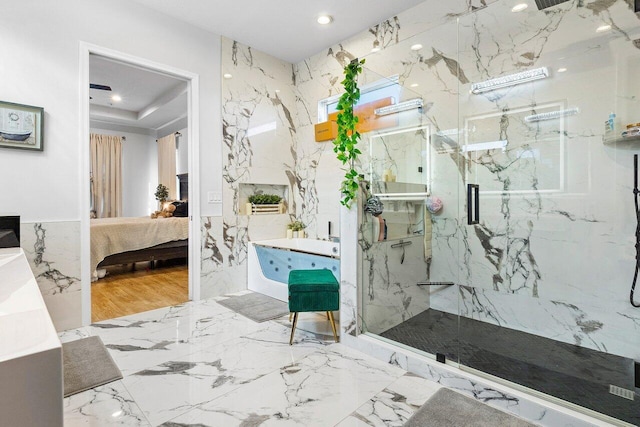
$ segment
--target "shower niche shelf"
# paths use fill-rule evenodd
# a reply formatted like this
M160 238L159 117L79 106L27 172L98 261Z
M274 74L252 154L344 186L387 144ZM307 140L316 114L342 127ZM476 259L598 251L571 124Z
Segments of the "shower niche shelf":
M288 214L288 203L290 191L288 185L274 184L240 183L238 198L238 211L240 215L279 215ZM282 200L280 204L270 205L253 205L249 203L249 197L255 194L271 194L280 196Z
M608 138L603 138L603 143L606 145L628 144L635 143L640 143L640 135L636 135L638 136L626 137L621 137L606 139Z

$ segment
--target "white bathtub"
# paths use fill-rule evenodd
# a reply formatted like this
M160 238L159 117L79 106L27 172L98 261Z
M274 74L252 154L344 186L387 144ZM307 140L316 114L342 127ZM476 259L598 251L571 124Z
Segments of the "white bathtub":
M61 344L49 315L39 288L22 249L18 248L0 249L0 414L2 414L2 425L38 426L45 425L54 427L63 426L63 399L62 354ZM36 378L37 390L33 389Z
M340 247L339 243L310 239L274 239L269 240L249 242L248 273L248 289L257 292L261 293L286 302L288 298L287 280L289 271L293 269L320 269L325 268L331 270L339 281L339 265Z

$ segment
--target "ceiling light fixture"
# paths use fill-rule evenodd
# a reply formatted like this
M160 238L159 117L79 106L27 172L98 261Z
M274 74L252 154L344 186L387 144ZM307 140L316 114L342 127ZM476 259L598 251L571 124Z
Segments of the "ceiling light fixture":
M226 79L231 79L233 77L232 74L228 73L224 73L226 74L223 74L223 77Z
M375 115L379 116L391 114L423 107L423 100L420 98L416 98L407 101L375 109Z
M525 117L525 121L529 123L557 119L563 117L577 115L579 112L579 108L572 108L570 109L560 110L542 113L531 115Z
M419 44L415 44L410 47L410 49L415 51L419 50L423 48L423 45L418 43Z
M411 87L417 87L420 85L418 83L414 83L409 86Z
M606 24L599 26L596 30L596 32L601 33L599 32L604 32L610 30L612 28L611 25L607 24Z
M528 4L526 3L521 3L517 4L512 8L512 12L516 13L519 12L523 11L528 8Z
M472 84L471 93L478 94L516 85L542 79L549 77L549 73L548 68L543 67L513 74L492 79L482 82Z
M559 73L563 73L567 71L567 68L561 67L563 68L560 68L556 71Z
M320 15L317 19L318 24L325 25L326 25L330 24L333 20L332 16L328 15Z
M373 47L371 50L372 54L373 53L377 52L381 50L380 47Z
M119 95L115 94L111 97L111 100L115 102L119 102L123 100L122 99Z

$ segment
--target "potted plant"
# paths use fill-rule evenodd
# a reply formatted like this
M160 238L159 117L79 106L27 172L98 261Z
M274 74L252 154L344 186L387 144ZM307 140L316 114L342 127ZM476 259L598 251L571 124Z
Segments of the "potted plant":
M256 214L271 214L284 213L284 203L282 203L282 196L271 194L255 194L250 196L249 196L246 208L247 215Z
M158 184L157 188L156 189L155 196L156 200L158 200L160 204L160 208L161 210L163 206L167 199L169 195L168 188L162 184Z
M297 220L287 225L287 238L303 238L305 237L304 230L307 226L302 222Z

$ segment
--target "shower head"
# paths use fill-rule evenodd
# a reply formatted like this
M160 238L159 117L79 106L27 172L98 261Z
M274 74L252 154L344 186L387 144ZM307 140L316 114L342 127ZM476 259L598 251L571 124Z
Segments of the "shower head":
M560 4L568 1L570 0L535 0L537 6L539 10L543 10Z

